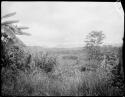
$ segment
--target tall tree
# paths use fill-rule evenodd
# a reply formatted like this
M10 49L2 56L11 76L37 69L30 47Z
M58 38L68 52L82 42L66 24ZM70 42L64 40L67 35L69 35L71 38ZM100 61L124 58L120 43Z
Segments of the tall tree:
M88 51L88 58L89 60L93 59L97 59L97 60L101 57L99 55L101 54L100 49L101 44L102 44L105 37L105 35L101 32L103 31L93 31L89 33L86 37L86 42L85 40L86 44L86 47Z

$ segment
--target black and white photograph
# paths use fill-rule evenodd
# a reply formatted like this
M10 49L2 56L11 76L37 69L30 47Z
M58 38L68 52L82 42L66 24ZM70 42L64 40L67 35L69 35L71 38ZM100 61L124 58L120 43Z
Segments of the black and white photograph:
M2 1L1 4L1 96L125 96L125 85L123 63L123 51L124 29L124 10L120 1L112 2L86 2L52 1Z

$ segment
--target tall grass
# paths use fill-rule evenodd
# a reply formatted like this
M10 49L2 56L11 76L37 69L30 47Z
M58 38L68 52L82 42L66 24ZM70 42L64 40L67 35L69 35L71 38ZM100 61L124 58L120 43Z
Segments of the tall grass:
M55 57L49 56L49 54L45 54L41 53L29 56L29 54L26 54L26 51L23 56L22 58L21 56L21 60L17 59L17 63L21 61L20 65L24 67L24 70L17 66L17 71L13 71L13 69L8 66L3 68L2 69L1 75L2 79L2 95L11 96L123 96L124 91L120 88L112 85L113 81L114 77L115 78L112 72L108 72L103 68L99 66L95 66L100 63L92 59L89 63L89 65L96 65L94 66L90 66L90 68L94 68L97 70L95 71L90 70L84 69L86 70L80 70L79 68L75 68L72 66L64 65L59 71L58 69L60 65L59 64L59 63ZM12 65L17 64L13 62Z
M6 49L6 51L3 55L5 54L5 57L3 57L3 61L4 60L2 69L1 73L2 83L2 95L10 96L19 95L31 95L35 92L35 88L34 88L38 83L40 77L40 81L42 81L43 77L39 76L41 75L44 75L47 79L48 72L51 73L54 71L54 67L56 64L56 58L52 57L49 57L47 54L39 56L41 53L37 56L35 56L35 58L31 56L31 54L25 52L19 48L14 47L12 48ZM5 63L5 61L6 61L8 62Z
M101 71L94 72L90 72L90 73L85 75L84 77L83 75L83 81L79 87L79 90L80 94L78 95L91 96L115 96L124 95L120 93L122 93L122 92L119 88L115 87L114 87L111 85L112 81L111 75L109 74L104 74L104 71L100 70Z

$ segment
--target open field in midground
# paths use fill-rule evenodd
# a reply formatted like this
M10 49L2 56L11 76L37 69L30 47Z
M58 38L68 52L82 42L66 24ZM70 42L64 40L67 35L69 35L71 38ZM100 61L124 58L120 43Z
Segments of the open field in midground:
M12 78L13 74L10 73L11 71L6 72L6 79L4 74L3 79L4 80L5 78L5 82L3 82L2 91L3 95L14 95L29 96L27 95L34 96L115 96L124 95L124 91L120 88L111 84L112 80L112 74L107 72L102 68L97 67L102 63L95 60L88 61L87 59L86 50L82 48L74 49L46 49L30 47L31 48L25 48L25 51L27 51L31 54L29 65L29 69L26 71L19 70L17 75L14 75L14 79Z

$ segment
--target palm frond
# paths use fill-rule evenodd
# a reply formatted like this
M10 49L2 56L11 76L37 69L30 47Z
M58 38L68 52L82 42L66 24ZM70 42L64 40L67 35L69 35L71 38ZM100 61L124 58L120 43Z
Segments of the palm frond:
M18 23L20 21L16 20L11 20L13 21L6 21L1 23L1 25L6 25L14 23Z
M23 29L29 29L29 27L18 27L18 29L22 30Z
M6 18L7 18L16 14L16 12L12 12L14 13L10 13L5 15L1 17L1 19Z
M21 31L17 31L19 32L15 34L20 35L25 35L30 36L32 34L25 32Z

